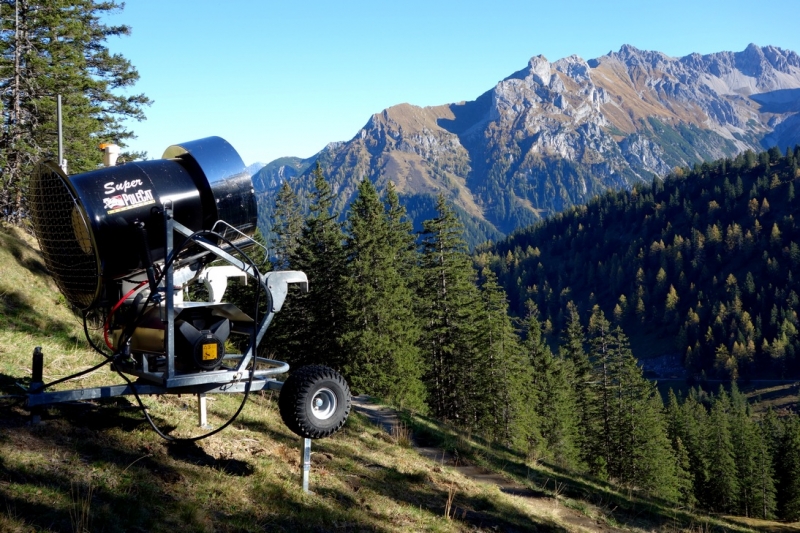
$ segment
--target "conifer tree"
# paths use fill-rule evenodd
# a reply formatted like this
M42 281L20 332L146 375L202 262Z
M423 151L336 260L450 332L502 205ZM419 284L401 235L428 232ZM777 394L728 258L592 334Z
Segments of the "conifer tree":
M624 481L654 496L673 501L680 501L682 497L682 489L685 489L685 479L682 475L675 452L668 438L663 411L663 403L654 385L641 378L637 392L643 394L629 407L631 424L628 428L632 435L629 439L631 446L630 460L623 470L625 474Z
M604 447L599 448L599 453L605 453L608 474L623 484L634 486L665 499L676 501L680 498L680 484L675 457L667 432L667 425L663 413L663 403L654 385L645 379L631 351L627 337L619 326L610 332L609 324L601 310L596 306L590 321L591 344L594 363L594 381L601 407L602 426L599 441Z
M688 419L673 390L669 389L668 400L665 411L667 426L667 434L672 444L676 460L676 475L678 479L679 502L693 508L697 503L694 487L694 476L690 451L684 442L687 437L691 423Z
M549 347L543 338L538 309L530 299L527 303L528 313L524 346L532 368L532 389L535 394L534 401L538 431L533 434L531 445L538 449L537 454L549 458L560 466L578 470L582 469L578 445L578 426L579 420L576 404L575 393L569 382L567 363L564 359L554 357Z
M752 477L753 489L752 503L753 515L765 520L775 518L777 509L777 493L773 459L763 426L750 422L754 425L755 439L754 472Z
M429 404L435 416L465 426L469 423L465 418L472 392L466 389L471 382L471 374L479 370L473 365L476 356L475 339L477 331L476 313L480 299L476 285L476 275L462 235L462 227L443 195L439 195L436 206L437 216L424 222L421 238L422 251L419 293L423 326L421 345L427 370L425 381L429 395Z
M787 419L784 425L783 434L778 453L778 465L779 479L777 492L778 496L778 514L781 519L789 521L800 521L800 419L796 414Z
M71 173L92 170L102 161L98 143L113 142L124 147L125 140L134 137L122 121L144 119L142 108L151 102L143 95L126 95L116 92L134 85L140 76L129 61L119 54L111 54L106 45L108 38L130 34L130 28L124 25L110 26L100 22L105 15L122 9L123 5L112 1L72 0L68 2L46 2L39 0L3 0L0 4L0 72L0 107L3 111L0 121L0 217L17 223L25 216L27 181L33 165L48 152L55 153L57 146L56 110L57 95L63 95L65 153ZM137 157L142 154L126 154L126 157Z
M284 309L276 317L270 349L294 365L324 364L341 371L348 360L340 344L346 318L345 293L346 258L343 245L344 234L333 206L336 197L325 177L318 161L313 172L314 190L309 194L310 211L296 249L289 259L293 269L304 271L309 278L309 292L305 294L296 293L286 300Z
M290 269L290 258L295 255L303 230L303 222L300 205L297 196L286 181L284 181L275 199L275 206L272 217L272 225L271 230L274 235L272 248L275 259L275 266L276 270Z
M388 226L388 244L393 253L393 261L396 267L411 285L418 282L418 254L416 238L414 234L413 225L405 209L401 204L393 182L389 181L385 193L385 203L386 222Z
M710 437L709 416L707 409L700 400L699 393L696 389L691 389L681 408L684 424L684 432L682 436L682 440L689 454L695 497L703 506L708 507L709 481L711 474L710 459L707 453L707 448Z
M476 414L477 428L495 440L508 445L524 446L535 431L535 418L533 392L530 386L532 375L529 362L522 352L518 336L508 315L508 306L505 293L499 285L493 272L486 267L481 274L482 280L480 291L482 305L478 316L479 324L476 337L477 358L470 376L471 386L471 408Z
M707 484L707 505L709 509L719 512L734 513L737 508L740 488L739 475L735 459L735 451L729 424L730 400L725 390L721 388L714 400L709 419L709 438L706 445L707 449L709 476Z
M607 474L617 473L612 465L616 458L616 452L614 442L619 437L616 433L619 428L615 426L612 383L616 361L612 352L611 342L610 325L599 306L595 305L589 321L589 334L590 356L592 364L591 383L597 403L597 421L591 428L585 428L592 441L592 455L596 458L595 474L603 477Z
M395 228L390 228L388 217L372 183L367 178L361 182L358 195L350 207L347 222L347 236L345 248L347 255L347 275L344 281L346 317L341 340L348 357L343 367L351 387L356 390L384 397L400 406L420 410L425 409L425 391L421 380L424 368L422 364L418 343L421 331L415 314L412 289L395 262L402 237Z
M577 307L573 302L568 302L566 308L566 326L562 335L562 342L559 348L560 358L565 362L569 380L575 394L579 425L578 437L577 441L580 463L587 466L593 474L605 472L604 466L597 464L598 457L595 451L596 437L599 433L597 404L595 400L595 392L591 385L592 375L592 366L584 347L585 336Z
M775 491L772 477L771 458L763 440L760 429L752 419L747 399L738 389L735 382L731 383L730 401L731 406L730 419L731 436L735 453L735 460L739 474L738 515L764 517L774 515L775 505Z

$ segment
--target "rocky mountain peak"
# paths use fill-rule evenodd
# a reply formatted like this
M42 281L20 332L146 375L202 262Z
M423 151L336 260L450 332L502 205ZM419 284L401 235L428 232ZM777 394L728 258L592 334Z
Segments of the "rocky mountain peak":
M625 44L619 50L587 61L575 54L552 62L542 55L533 56L524 68L507 77L473 101L424 108L402 103L375 114L351 141L326 148L321 154L346 204L362 176L368 176L380 187L391 179L402 193L422 213L426 195L444 192L481 230L474 235L490 236L505 233L584 200L609 188L623 188L678 167L776 145L783 148L800 142L800 55L772 46L749 45L744 51L671 57L661 52L644 50Z
M551 76L551 64L544 56L540 55L531 58L529 62L529 74L533 81L543 86L547 86L550 84Z
M619 60L629 68L636 67L644 67L652 69L659 68L676 61L662 52L641 50L633 46L625 44L621 46L618 53L609 52L608 57Z
M557 61L553 64L555 70L563 73L573 80L580 83L590 81L590 72L591 68L588 62L576 55L572 55Z

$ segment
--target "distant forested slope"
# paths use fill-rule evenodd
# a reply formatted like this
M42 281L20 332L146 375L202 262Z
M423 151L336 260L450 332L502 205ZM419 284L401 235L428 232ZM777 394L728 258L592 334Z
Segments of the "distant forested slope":
M726 378L800 375L800 340L797 335L800 300L800 230L796 218L798 207L796 192L800 146L783 154L776 147L759 154L748 151L738 156L679 170L649 185L637 185L628 191L611 192L514 234L500 243L479 248L476 261L493 269L509 295L512 312L523 316L527 299L534 300L555 334L563 328L566 302L573 301L586 312L596 303L630 333L638 357L679 352L690 374Z

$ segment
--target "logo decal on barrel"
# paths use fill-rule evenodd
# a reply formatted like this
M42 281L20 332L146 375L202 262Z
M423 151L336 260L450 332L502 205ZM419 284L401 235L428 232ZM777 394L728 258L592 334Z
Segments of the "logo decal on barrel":
M108 214L112 214L131 209L153 204L156 204L151 189L139 189L128 193L127 191L132 187L143 184L141 180L135 180L132 182L125 182L119 185L110 182L104 185L106 195L121 191L126 191L120 194L103 198L104 208Z

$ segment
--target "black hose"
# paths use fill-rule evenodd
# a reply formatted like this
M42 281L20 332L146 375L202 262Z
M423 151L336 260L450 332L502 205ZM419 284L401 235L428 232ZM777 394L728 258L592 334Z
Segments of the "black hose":
M257 365L256 348L256 339L257 331L254 330L250 340L250 346L247 350L253 352L252 368L242 401L237 410L222 426L200 436L185 438L173 437L165 434L158 428L150 416L136 388L135 383L119 370L119 365L115 365L115 370L131 388L134 396L151 428L161 437L170 442L195 442L212 436L226 428L239 416L247 401L253 384ZM212 236L223 241L242 256L253 270L253 275L258 281L259 288L256 292L254 315L254 324L258 325L259 308L261 292L265 290L258 268L254 261L237 246L224 236L209 230L201 230L190 235L166 260L156 282L156 286L161 283L169 268L188 242L193 241L197 242L197 238L203 236ZM94 343L88 331L87 318L87 313L83 313L83 330L88 343L94 350L106 359L102 362L90 368L42 385L28 392L34 394L39 393L52 386L82 376L127 356L120 352L110 355ZM142 306L135 320L130 323L123 331L119 338L118 347L123 346L130 342L133 332L143 318L147 307L156 301L157 291L152 291Z
M257 362L255 341L257 332L254 330L250 340L250 346L248 351L253 350L252 368L242 401L237 410L223 425L207 433L193 437L173 437L162 432L151 418L138 392L134 383L115 366L117 372L131 388L134 396L151 428L161 437L170 442L196 442L221 432L237 419L248 400L254 379ZM160 284L170 265L186 243L200 236L209 235L216 237L225 242L239 253L253 269L254 276L258 281L259 289L256 293L254 316L254 324L258 324L260 297L261 292L264 288L259 271L253 260L239 248L225 237L215 232L206 230L196 232L187 238L178 250L173 251L170 258L165 262L165 266L156 283ZM131 330L131 334L142 318L146 307L151 301L150 296L142 308ZM118 344L122 346L122 335ZM114 357L122 357L123 355L118 353ZM126 344L130 339L129 338L125 340Z
M39 386L35 389L29 390L29 394L37 394L42 392L47 388L82 376L95 371L112 362L113 358L104 352L95 345L90 336L88 330L86 314L84 312L83 319L83 326L85 335L88 342L93 349L102 355L107 359L94 366L84 370Z

